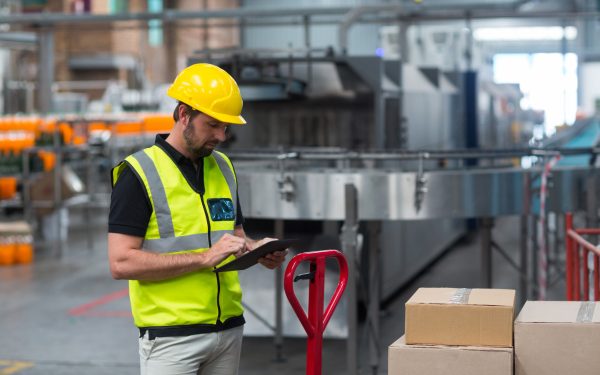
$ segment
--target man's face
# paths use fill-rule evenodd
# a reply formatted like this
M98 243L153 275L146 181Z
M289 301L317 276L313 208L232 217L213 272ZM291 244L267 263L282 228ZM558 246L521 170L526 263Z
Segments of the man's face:
M227 137L227 133L228 124L215 119L203 113L200 113L191 119L187 118L183 132L183 136L188 150L195 159L210 155L216 146L220 143L225 141Z

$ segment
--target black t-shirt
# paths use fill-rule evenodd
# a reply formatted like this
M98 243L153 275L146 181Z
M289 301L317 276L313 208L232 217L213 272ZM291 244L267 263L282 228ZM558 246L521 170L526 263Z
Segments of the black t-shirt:
M108 231L112 233L118 233L140 237L144 238L152 212L152 207L145 188L131 168L127 167L122 172L112 191L109 216ZM156 135L155 145L162 148L172 159L195 190L203 193L205 191L203 169L203 161L199 161L200 167L196 169L193 162L184 156L165 141L167 134ZM244 220L238 198L235 226L242 225Z

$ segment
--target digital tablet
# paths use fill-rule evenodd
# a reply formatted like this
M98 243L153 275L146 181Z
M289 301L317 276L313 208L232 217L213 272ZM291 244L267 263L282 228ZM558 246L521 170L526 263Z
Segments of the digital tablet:
M243 270L248 268L258 263L258 259L262 258L268 254L278 251L283 251L292 246L298 241L295 239L285 239L281 240L275 240L267 243L253 250L246 253L240 257L214 270L213 272L221 272Z

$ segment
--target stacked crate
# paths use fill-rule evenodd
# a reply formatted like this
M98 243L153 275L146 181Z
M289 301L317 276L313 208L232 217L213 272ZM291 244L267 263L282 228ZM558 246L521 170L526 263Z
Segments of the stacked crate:
M34 255L33 243L30 224L20 221L18 222L6 222L0 223L0 266L8 266L18 264L27 264L32 263Z
M406 304L405 335L391 345L388 354L388 374L393 375L480 375L513 375L513 328L515 296L515 290L487 289L420 288Z

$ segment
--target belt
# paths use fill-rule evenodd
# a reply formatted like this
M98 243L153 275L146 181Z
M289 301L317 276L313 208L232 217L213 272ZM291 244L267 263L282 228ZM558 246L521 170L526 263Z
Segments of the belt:
M153 340L157 337L166 337L189 336L199 334L212 333L221 331L241 326L241 325L245 324L245 320L243 316L238 316L227 319L225 322L219 322L216 324L200 324L177 326L151 327L139 327L140 338L144 336L147 332L149 340Z

